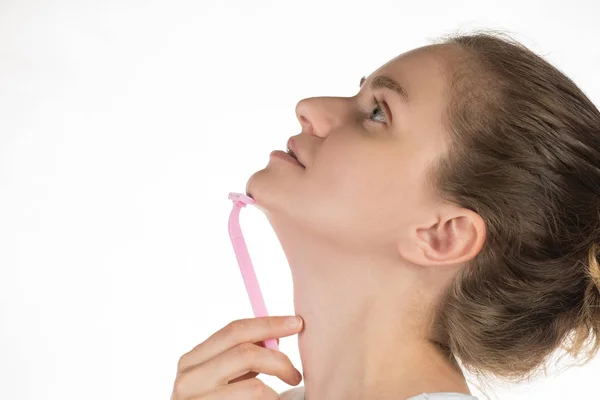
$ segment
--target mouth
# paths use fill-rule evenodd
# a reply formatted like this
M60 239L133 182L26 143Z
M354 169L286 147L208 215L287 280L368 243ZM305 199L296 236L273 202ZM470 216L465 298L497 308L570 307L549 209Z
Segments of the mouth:
M301 166L305 168L305 167L300 161L296 155L292 150L288 148L287 153L295 159Z
M293 138L290 138L287 143L287 151L286 153L292 157L304 168L306 168L306 167L302 162L294 150L297 150L296 144Z

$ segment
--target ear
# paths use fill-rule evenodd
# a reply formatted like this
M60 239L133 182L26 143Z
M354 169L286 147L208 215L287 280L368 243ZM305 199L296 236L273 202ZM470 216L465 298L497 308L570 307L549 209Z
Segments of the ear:
M480 215L468 209L456 207L448 207L436 216L434 220L424 225L411 227L408 237L397 246L402 257L417 265L430 266L441 266L459 264L473 259L480 251L485 241L486 231L485 224Z

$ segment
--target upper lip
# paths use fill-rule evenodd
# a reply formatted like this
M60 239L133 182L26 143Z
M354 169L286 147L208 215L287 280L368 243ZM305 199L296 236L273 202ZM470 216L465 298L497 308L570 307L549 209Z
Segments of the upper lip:
M293 138L294 137L290 137L287 143L287 147L293 152L296 157L296 158L303 167L305 167L305 165L302 159L303 158L301 154L300 155L299 150L296 143Z

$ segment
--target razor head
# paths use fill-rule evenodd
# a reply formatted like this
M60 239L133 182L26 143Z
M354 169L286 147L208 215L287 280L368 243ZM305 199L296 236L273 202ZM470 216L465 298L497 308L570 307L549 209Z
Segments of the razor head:
M244 194L240 193L230 192L228 198L234 202L241 202L244 206L248 204L253 205L255 204L255 200L248 196Z

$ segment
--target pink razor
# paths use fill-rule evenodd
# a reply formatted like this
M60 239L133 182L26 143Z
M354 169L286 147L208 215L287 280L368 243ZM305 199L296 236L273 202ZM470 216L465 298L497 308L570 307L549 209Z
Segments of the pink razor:
M233 208L230 215L228 227L229 233L249 298L255 317L259 317L268 316L268 314L260 288L247 248L241 229L239 221L240 210L248 204L252 205L256 202L250 197L240 193L229 193L229 199L233 201ZM267 339L264 343L266 348L279 350L276 339Z

